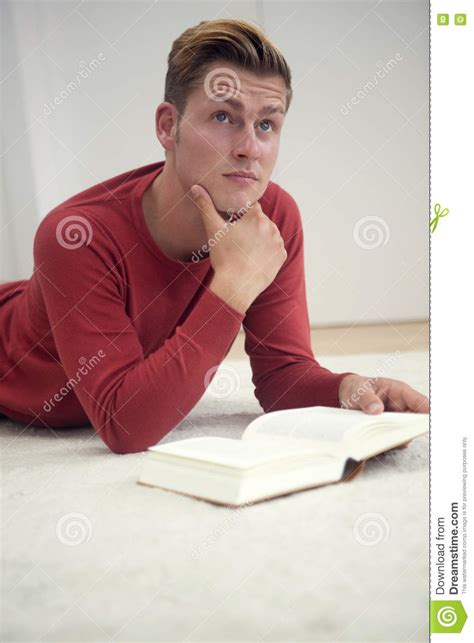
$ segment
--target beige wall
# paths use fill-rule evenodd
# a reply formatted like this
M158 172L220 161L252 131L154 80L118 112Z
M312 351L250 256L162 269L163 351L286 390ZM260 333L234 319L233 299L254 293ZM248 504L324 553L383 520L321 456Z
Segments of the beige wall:
M258 21L287 56L294 76L294 100L288 116L273 179L291 192L299 204L305 231L306 272L310 317L313 325L422 320L428 318L428 2L234 2L227 7L223 2L159 2L143 16L148 4L128 2L82 4L78 13L71 2L13 3L5 7L6 56L2 66L5 80L5 162L0 245L0 279L9 280L28 276L32 269L31 249L36 226L49 209L75 192L122 171L164 158L154 135L154 109L162 98L166 57L173 39L186 28L204 19L231 15ZM101 53L106 59L47 117L43 107L76 78L82 64L88 64ZM381 69L390 67L383 80Z

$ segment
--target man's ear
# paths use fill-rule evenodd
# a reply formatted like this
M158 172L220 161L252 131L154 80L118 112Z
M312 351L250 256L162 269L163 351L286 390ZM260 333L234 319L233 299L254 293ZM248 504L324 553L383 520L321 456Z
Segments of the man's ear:
M173 150L176 142L177 142L177 111L174 105L168 102L163 102L156 108L155 119L155 128L157 137L165 150Z

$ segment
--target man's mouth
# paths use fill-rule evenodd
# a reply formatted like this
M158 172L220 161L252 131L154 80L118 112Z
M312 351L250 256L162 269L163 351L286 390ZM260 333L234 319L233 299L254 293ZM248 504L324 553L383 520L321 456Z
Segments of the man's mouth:
M238 172L226 174L222 175L231 180L240 184L249 184L257 180L256 176L253 172L249 172L241 171L243 172Z

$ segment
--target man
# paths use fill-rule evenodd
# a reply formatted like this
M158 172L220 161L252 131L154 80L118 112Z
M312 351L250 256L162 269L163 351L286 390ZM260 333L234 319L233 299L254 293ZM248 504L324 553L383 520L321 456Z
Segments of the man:
M165 151L165 161L134 169L85 190L54 208L41 222L34 241L35 269L32 278L0 286L0 411L11 419L39 426L80 426L90 421L106 445L117 454L144 451L176 426L199 401L243 323L257 397L265 412L314 405L341 406L378 414L384 410L428 412L428 399L404 383L386 378L369 378L349 372L333 373L318 364L312 352L305 288L301 218L293 197L269 179L277 158L281 133L291 98L291 73L282 55L255 25L235 20L213 20L186 30L173 44L168 60L164 102L156 110L156 134Z

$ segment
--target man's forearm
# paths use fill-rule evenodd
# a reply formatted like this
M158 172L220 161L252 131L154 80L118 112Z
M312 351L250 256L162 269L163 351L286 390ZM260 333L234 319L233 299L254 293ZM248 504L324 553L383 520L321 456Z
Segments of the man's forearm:
M320 365L316 360L297 360L283 367L268 374L264 380L256 383L255 394L265 412L310 406L319 406L340 407L339 392L340 382L351 372L335 373Z

